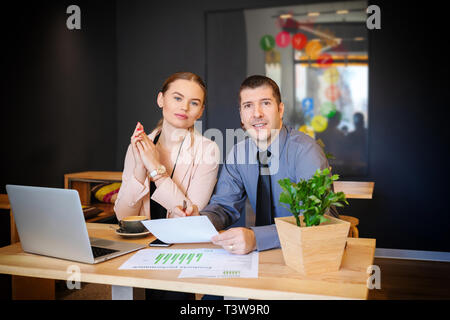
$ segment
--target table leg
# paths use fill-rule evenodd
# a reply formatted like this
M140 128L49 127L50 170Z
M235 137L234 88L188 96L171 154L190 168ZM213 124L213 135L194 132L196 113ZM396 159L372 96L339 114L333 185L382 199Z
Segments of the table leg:
M19 242L19 238L15 222L13 213L11 208L10 213L10 238L11 244L13 244L17 242Z
M18 276L12 275L12 300L55 300L55 280L51 279L36 278L32 277Z
M247 298L232 297L230 296L224 296L224 300L250 300Z
M119 286L113 285L112 284L111 289L112 300L133 300L133 287Z

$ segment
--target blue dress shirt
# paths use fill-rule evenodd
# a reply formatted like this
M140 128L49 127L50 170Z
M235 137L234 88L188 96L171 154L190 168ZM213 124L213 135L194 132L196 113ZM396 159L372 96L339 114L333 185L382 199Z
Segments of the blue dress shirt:
M245 211L245 202L248 196L252 209L256 212L256 201L259 170L257 158L258 147L252 139L247 138L233 146L224 164L214 193L209 203L199 214L208 216L218 231L224 229L234 224ZM268 149L271 153L269 168L271 178L272 198L274 202L274 217L283 217L292 215L289 211L279 203L279 197L282 189L278 183L279 179L288 178L297 182L301 179L308 179L312 177L316 170L328 167L328 162L321 147L309 136L292 128L283 126L277 136ZM258 251L281 247L275 224L265 226L251 227L255 235Z

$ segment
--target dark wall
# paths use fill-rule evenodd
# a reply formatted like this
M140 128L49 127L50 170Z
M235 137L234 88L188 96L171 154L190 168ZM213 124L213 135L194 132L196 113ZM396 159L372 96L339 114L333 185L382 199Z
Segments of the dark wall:
M1 101L2 108L1 143L2 157L0 192L5 193L5 183L63 187L63 177L65 173L89 170L113 170L115 162L114 158L116 146L116 74L115 1L75 1L81 7L81 30L73 31L66 28L66 19L70 16L65 11L72 1L31 1L26 3L2 5L1 27L3 38L2 54Z
M196 73L207 80L206 13L216 11L227 11L244 8L291 4L299 1L259 1L251 0L210 1L206 0L189 1L171 0L160 2L140 0L136 1L117 0L118 91L117 99L118 107L118 145L116 159L118 170L122 170L125 153L132 133L137 122L141 122L147 130L152 130L161 116L160 110L156 104L157 91L168 76L177 71L190 71ZM240 65L230 60L217 57L215 61L228 71L222 84L221 93L230 97L235 96L236 84L241 82L245 70L235 68ZM222 128L224 123L231 123L237 116L231 112L221 115L211 115L214 99L209 100L204 121L204 130L208 128ZM227 76L238 69L233 82ZM219 90L215 84L209 90ZM231 20L228 25L233 26ZM240 49L239 54L244 50ZM210 117L215 117L216 121ZM221 34L226 37L225 33Z
M377 238L377 246L382 247L444 251L450 251L450 236L447 229L450 224L447 205L444 200L450 188L447 182L448 173L446 169L448 143L445 124L449 98L448 85L449 65L446 58L441 58L443 38L446 29L444 12L433 4L421 3L379 1L382 14L382 30L369 31L369 57L370 61L369 92L370 113L369 134L369 178L375 181L374 199L363 205L358 200L352 211L361 217L362 236L372 236Z
M247 39L245 29L245 18L242 10L231 10L227 11L222 11L208 12L205 18L206 24L206 76L208 87L208 107L206 110L206 115L205 128L217 128L224 134L224 138L223 142L217 139L217 143L223 143L222 154L222 159L224 162L232 146L238 140L232 141L225 141L225 133L227 129L235 129L240 128L240 115L238 111L238 90L242 81L247 75L247 66L246 62L247 52ZM243 222L245 217L241 217ZM213 138L206 133L208 137Z
M449 220L448 211L443 200L449 189L446 179L448 174L445 166L447 143L444 137L444 112L448 104L447 76L450 70L442 51L445 17L434 5L426 6L404 1L391 2L383 0L372 2L380 6L382 29L369 31L369 96L370 127L369 138L369 174L358 179L375 181L374 199L370 200L351 200L351 205L341 213L360 217L360 236L377 238L377 247L425 250L450 251ZM128 2L118 1L117 19L118 33L118 73L119 77L118 96L118 138L117 163L121 170L126 147L136 121L140 120L148 127L152 127L160 117L155 101L157 89L170 73L180 70L190 70L206 78L211 86L207 114L207 128L221 128L238 119L237 110L226 109L218 114L220 96L236 97L236 86L242 79L238 55L233 59L227 56L227 51L216 57L209 51L206 13L224 12L231 16L239 9L307 3L312 1L204 1L186 2L169 0L162 3L139 1ZM220 70L224 80L220 83L211 78L211 70ZM220 34L226 45L231 35L222 30ZM207 22L216 26L222 22L217 20ZM235 72L236 78L230 77ZM214 65L205 64L212 61Z

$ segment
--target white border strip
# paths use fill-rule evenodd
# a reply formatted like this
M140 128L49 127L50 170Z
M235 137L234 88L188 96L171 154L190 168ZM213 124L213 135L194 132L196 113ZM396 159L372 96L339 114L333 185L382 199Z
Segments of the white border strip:
M435 261L444 262L450 262L450 252L425 251L413 250L391 249L380 248L376 248L375 253L375 258L388 258L395 259L416 260Z

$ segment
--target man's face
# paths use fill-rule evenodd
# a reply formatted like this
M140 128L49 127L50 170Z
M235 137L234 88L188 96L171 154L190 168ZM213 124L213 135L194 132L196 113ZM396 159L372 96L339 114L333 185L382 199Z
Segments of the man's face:
M244 128L257 143L263 143L270 144L274 134L276 134L282 125L282 119L284 111L284 104L282 103L278 104L273 94L273 89L269 86L263 86L255 88L247 88L242 90L240 94L240 115Z

